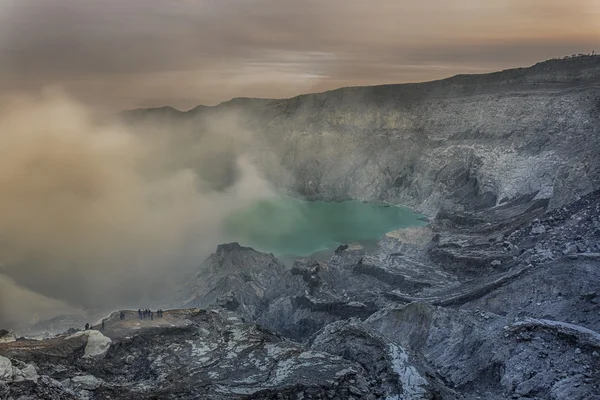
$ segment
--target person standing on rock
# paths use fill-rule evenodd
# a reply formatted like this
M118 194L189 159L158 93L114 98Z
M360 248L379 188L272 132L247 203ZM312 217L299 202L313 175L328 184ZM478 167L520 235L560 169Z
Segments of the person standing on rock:
M153 319L154 312L150 311L150 317L152 321Z
M102 321L100 330L103 331L105 327L105 319L102 320Z
M85 325L85 330L89 330L90 326L89 322L88 324L87 322Z

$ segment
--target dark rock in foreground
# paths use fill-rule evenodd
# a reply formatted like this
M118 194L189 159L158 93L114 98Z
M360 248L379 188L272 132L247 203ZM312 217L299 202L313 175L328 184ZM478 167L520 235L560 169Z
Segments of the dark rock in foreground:
M60 336L43 341L21 341L0 347L0 398L17 397L22 393L48 399L69 399L74 398L109 399L217 399L240 398L270 399L306 397L311 398L349 398L353 395L367 399L369 390L363 368L358 364L334 355L312 350L281 338L274 333L253 324L245 324L231 314L195 309L164 312L164 317L153 321L137 319L135 312L128 312L125 321L119 320L117 314L108 320L105 334L113 340L105 353L89 356L90 341L97 340L98 332L92 331L94 338ZM13 365L11 373L5 373L4 365ZM19 359L27 360L30 364L22 363Z

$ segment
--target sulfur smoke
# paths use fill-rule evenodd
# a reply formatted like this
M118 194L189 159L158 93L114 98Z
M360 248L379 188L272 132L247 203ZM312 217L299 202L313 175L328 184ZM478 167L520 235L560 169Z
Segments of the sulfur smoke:
M29 322L38 315L46 318L62 313L93 309L109 309L119 306L143 306L143 302L173 298L177 280L187 270L196 265L223 240L221 226L224 217L239 207L272 194L269 186L253 166L251 155L238 145L252 140L236 123L234 116L223 116L214 131L220 134L199 133L198 147L174 146L168 132L150 127L135 132L114 122L97 122L83 106L57 93L46 93L40 97L14 99L0 107L0 326L14 326ZM218 188L202 177L202 170L211 171L210 158L216 151L225 149L234 157L232 181Z

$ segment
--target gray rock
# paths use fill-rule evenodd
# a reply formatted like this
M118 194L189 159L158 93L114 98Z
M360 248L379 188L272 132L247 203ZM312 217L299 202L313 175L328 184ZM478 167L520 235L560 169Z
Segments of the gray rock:
M367 394L367 387L363 368L358 364L334 355L310 349L286 340L271 332L254 324L244 324L230 312L219 312L191 309L166 311L163 322L157 320L147 323L156 325L138 329L116 318L110 322L113 343L106 357L86 359L76 356L83 349L70 346L72 342L64 336L39 342L33 352L26 348L33 348L33 341L17 352L16 356L35 358L44 374L36 385L32 383L25 387L10 382L9 393L37 393L39 387L50 384L62 393L74 393L73 397L103 397L107 395L112 399L123 399L153 397L170 398L236 398L247 396L258 398L287 398L304 395L308 398L322 396L331 391L338 398L347 398L351 394ZM61 366L57 366L55 360L43 357L47 351L53 351ZM55 381L59 377L71 377L63 385ZM72 398L58 395L44 398Z
M515 393L520 396L525 396L529 397L529 395L535 393L536 388L534 384L531 380L529 380L519 384L515 390Z
M102 385L102 381L92 375L81 375L75 376L71 379L71 386L81 390L93 391L97 389Z
M13 369L11 361L8 358L0 356L0 381L11 381L13 377Z

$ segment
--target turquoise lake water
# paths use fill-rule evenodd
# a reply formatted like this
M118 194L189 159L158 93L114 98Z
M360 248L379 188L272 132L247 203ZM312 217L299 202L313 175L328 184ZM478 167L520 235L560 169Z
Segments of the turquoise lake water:
M372 244L379 240L384 233L401 228L426 225L420 214L416 214L405 208L380 204L351 201L339 202L307 201L287 196L273 199L257 201L250 206L232 214L225 220L225 229L227 236L243 245L252 247L260 251L273 253L277 256L307 256L317 252L334 249L341 244L351 243Z

